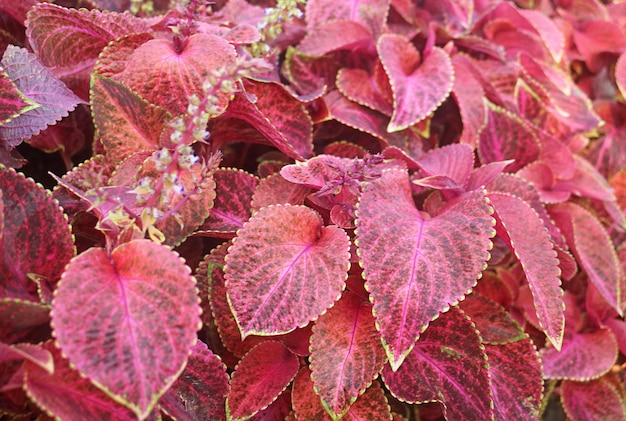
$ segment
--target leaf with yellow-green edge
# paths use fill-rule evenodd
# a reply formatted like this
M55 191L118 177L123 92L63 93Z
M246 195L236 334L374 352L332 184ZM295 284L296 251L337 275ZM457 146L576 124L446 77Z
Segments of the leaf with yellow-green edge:
M38 106L37 104L25 97L17 88L5 71L0 66L0 125L8 122L30 109Z
M482 192L477 190L460 196L446 204L438 215L426 215L416 208L411 192L409 177L406 170L393 169L384 170L380 178L365 184L357 209L357 221L356 242L377 325L392 368L397 370L411 350L422 333L433 319L463 298L475 285L489 258L490 240L495 234L491 208Z
M287 204L300 205L304 204L305 199L312 189L303 185L290 182L283 178L279 173L275 173L260 180L256 188L252 197L251 206L252 210L255 211L267 206L279 204Z
M314 390L314 385L311 376L311 369L306 365L301 367L294 379L292 389L292 406L295 413L296 419L308 420L331 421L332 419L325 409L319 397Z
M567 417L573 421L606 421L613 420L618 421L626 419L626 400L623 393L608 377L602 377L598 379L582 382L566 380L561 383L561 402Z
M478 293L474 292L469 295L463 301L459 303L459 308L470 317L473 322L480 333L483 344L500 344L514 342L525 338L523 331L519 325L504 308L491 299Z
M226 256L225 275L229 301L243 338L251 334L266 335L282 334L307 325L338 300L344 288L350 263L350 241L345 231L335 226L324 226L321 216L312 209L298 205L277 205L261 209L250 218L239 232ZM317 280L313 284L310 279Z
M28 300L24 300L12 298L2 298L0 301L0 337L7 343L29 342L36 343L49 338L50 332L49 321L50 323L50 305Z

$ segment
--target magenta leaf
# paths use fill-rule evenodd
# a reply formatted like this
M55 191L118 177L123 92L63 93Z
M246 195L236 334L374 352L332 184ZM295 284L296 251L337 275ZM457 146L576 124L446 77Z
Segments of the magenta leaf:
M318 26L332 20L344 19L348 19L358 23L364 26L375 39L382 31L389 12L390 0L359 0L338 3L332 0L309 0L306 4L305 15L308 29L313 30Z
M52 324L58 345L74 366L114 399L133 410L140 419L145 419L160 397L174 382L183 369L196 338L196 332L200 327L200 310L193 277L178 255L166 247L147 240L137 240L117 246L109 255L104 249L92 248L74 258L68 265L56 291L52 312ZM161 362L155 366L154 360Z
M482 419L491 419L493 412L493 403L490 391L487 357L474 325L461 311L453 307L429 325L397 371L392 371L391 367L386 366L382 373L383 382L395 397L405 402L414 403L437 401L443 404L446 419L471 421Z
M38 106L39 105L24 97L22 93L17 88L8 75L0 67L0 125L7 123L25 112Z
M498 222L497 229L500 235L511 247L522 266L531 290L539 323L548 338L557 350L561 348L563 338L565 322L563 296L560 279L559 261L553 247L550 235L539 216L529 204L518 197L507 193L489 192L488 196L496 212L495 215Z
M279 421L277 420L285 421L292 411L291 396L291 389L288 388L267 408L259 412L250 419L252 421Z
M60 419L71 421L77 421L89 419L114 419L122 421L136 420L133 412L113 400L70 366L70 362L62 356L60 351L51 341L42 346L47 351L51 354L54 364L53 372L46 371L37 364L28 361L24 367L26 372L24 386L30 397L44 410Z
M207 348L206 344L199 341L192 349L188 362L184 370L175 382L161 398L159 402L160 407L177 420L223 420L225 416L225 403L229 388L229 379L224 366L220 358Z
M362 69L357 69L343 68L338 72L336 83L338 88L343 95L352 101L382 113L387 116L391 116L393 112L393 106L385 97L375 82L374 78L366 71Z
M488 260L494 221L491 215L492 211L481 191L470 192L448 203L440 214L427 217L415 208L407 171L391 169L383 172L381 178L366 184L357 208L357 245L378 328L392 368L398 369L420 335L433 319L465 296L475 285Z
M345 292L342 298L316 322L311 339L311 350L310 365L315 388L327 410L335 420L347 412L350 406L379 373L386 361L386 354L380 343L380 337L377 333L370 303L353 292Z
M626 96L626 53L622 53L619 57L615 65L615 78L617 87L622 95L622 96Z
M463 129L459 143L465 143L475 148L478 143L478 138L479 134L486 122L487 108L484 101L484 91L479 81L473 76L471 72L466 70L471 64L467 64L467 55L458 54L452 57L452 63L454 70L454 82L452 90L452 94L458 105L463 125Z
M378 39L377 46L378 53L388 77L393 91L394 111L388 127L389 133L405 129L432 114L443 102L449 95L452 89L454 76L454 70L449 57L445 51L437 47L433 48L421 58L419 53L406 37L396 34L384 34Z
M518 323L514 321L509 313L502 307L497 304L492 300L475 292L469 295L463 301L459 303L459 308L470 317L480 334L483 344L501 344L518 341L525 338L522 330Z
M621 420L626 419L626 401L624 397L623 392L616 384L606 377L603 377L598 379L582 382L566 380L561 383L561 401L567 417L573 421L590 421Z
M23 48L16 47L11 45L6 50L0 63L11 80L19 91L33 106L12 120L0 126L0 142L7 147L12 147L40 132L48 126L55 123L65 116L83 101L71 92L64 83L59 80L50 70L43 66L36 56Z
M1 258L0 269L0 298L9 298L37 302L41 302L41 297L33 279L37 278L47 288L52 288L63 272L65 266L75 254L75 250L71 232L66 218L58 204L47 191L33 181L14 171L1 167L0 172L0 254Z
M367 46L373 42L371 33L362 25L353 20L335 20L322 23L316 27L314 31L307 34L298 45L298 49L303 53L314 56L322 56L328 53L342 49L351 50Z
M256 177L242 170L227 168L219 168L214 172L213 177L216 184L216 195L213 207L208 218L197 231L203 235L230 238L235 235L236 231L243 227L244 222L250 217L252 196L259 181Z
M474 166L474 154L472 148L465 144L453 144L431 150L415 161L422 170L422 175L426 177L437 176L444 176L448 178L458 187L464 186L469 179L471 173Z
M145 21L130 14L108 13L97 10L88 11L84 9L68 9L51 4L41 3L30 10L26 24L28 38L33 49L42 62L63 80L83 99L88 99L89 83L89 78L99 54L108 43L119 37L134 33L150 31Z
M321 217L313 210L304 206L280 205L261 209L253 215L240 231L226 258L225 274L229 300L243 338L250 334L269 335L285 333L306 325L317 317L337 300L345 286L349 264L349 239L343 230L334 226L324 226ZM315 284L308 281L315 278Z
M168 120L172 117L163 108L150 104L118 82L102 76L94 75L91 82L91 100L94 123L98 131L98 139L105 149L109 158L115 162L120 162L136 152L156 150L159 144L159 138Z
M255 347L243 357L235 369L231 379L231 388L226 401L227 420L244 420L269 406L287 387L298 373L299 365L297 356L289 351L282 343L274 341L268 341L260 344Z
M582 333L566 332L560 352L553 348L544 348L540 353L544 369L544 378L549 379L564 379L582 381L598 378L608 372L615 363L618 356L618 347L616 338L609 328L603 328L594 332Z
M603 225L591 213L580 206L573 203L564 203L553 206L548 210L565 237L569 246L581 267L585 270L593 284L612 307L621 315L623 311L622 305L624 292L620 289L620 281L621 273L619 260L610 238Z
M363 394L358 397L356 401L350 406L342 420L350 421L373 420L390 420L392 416L390 411L390 407L386 396L379 382L374 381Z

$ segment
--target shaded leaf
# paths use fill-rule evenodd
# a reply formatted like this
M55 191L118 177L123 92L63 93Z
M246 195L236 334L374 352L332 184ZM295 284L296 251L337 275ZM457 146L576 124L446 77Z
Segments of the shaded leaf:
M492 211L481 191L471 192L448 203L439 215L427 217L416 208L412 196L407 172L400 170L386 170L379 179L365 185L357 210L357 244L368 290L373 304L377 324L392 368L398 369L420 335L433 319L465 296L476 283L486 264L491 246L490 238L494 235Z
M278 172L260 180L254 192L252 199L251 206L254 211L258 210L263 207L278 204L287 204L300 205L304 204L306 196L311 192L310 188L302 185L293 183L285 180Z
M387 398L379 382L374 381L363 394L358 397L356 401L350 406L342 420L351 421L359 421L363 420L378 421L392 420L392 416Z
M459 303L459 307L464 313L468 315L480 333L483 344L501 344L515 342L525 338L523 331L519 325L504 308L497 304L492 300L475 292L467 296L463 301Z
M452 63L454 71L454 83L452 89L452 94L458 105L463 125L463 130L459 141L469 145L474 149L478 143L478 137L480 132L486 123L487 108L484 99L484 91L480 83L467 68L472 65L467 62L467 57L461 54L457 54L452 57Z
M618 421L626 419L626 403L624 397L623 392L616 388L615 385L605 378L598 379L582 382L565 380L561 385L561 401L566 414L573 421Z
M391 116L393 112L393 104L387 100L373 79L367 71L360 69L343 68L338 72L336 83L339 90L343 95L352 101L382 113L387 116Z
M349 267L349 239L342 229L332 226L324 227L321 218L314 210L302 206L282 205L261 209L251 217L238 234L226 258L225 274L229 300L243 337L251 334L268 335L284 333L306 325L317 317L338 299L344 287ZM314 278L316 283L308 282Z
M118 246L109 254L103 249L93 248L74 258L69 264L57 289L53 303L52 322L57 343L63 352L77 369L118 401L133 410L140 419L144 419L160 397L173 383L184 367L190 350L196 340L196 332L200 327L200 309L195 289L195 280L178 255L166 247L147 240L136 240ZM155 359L160 365L154 365Z
M342 2L338 3L332 0L310 0L306 2L305 14L307 23L307 27L311 32L318 26L332 20L343 19L349 19L362 25L367 29L374 38L378 36L382 30L388 17L389 7L391 2L388 0L358 0L351 2Z
M47 304L43 304L31 301L25 301L20 299L2 298L0 301L0 336L4 342L9 344L29 341L35 343L49 338L50 330L49 326L50 318L50 306Z
M314 390L314 385L311 376L311 372L308 366L301 367L294 379L292 390L292 406L295 413L296 419L309 420L330 421L332 419L325 409L320 399L316 394Z

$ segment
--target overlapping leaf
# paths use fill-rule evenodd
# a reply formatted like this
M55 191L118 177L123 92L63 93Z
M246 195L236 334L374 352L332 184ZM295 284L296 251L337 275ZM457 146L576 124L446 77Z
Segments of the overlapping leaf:
M313 30L318 26L331 20L344 19L350 19L364 26L375 39L383 29L389 11L390 1L386 0L382 1L378 0L359 0L351 2L345 2L337 3L332 0L313 0L307 2L305 12L308 30Z
M4 124L10 121L14 118L27 111L38 106L38 104L34 103L23 96L7 74L0 68L0 124Z
M392 369L398 369L420 335L432 320L468 293L475 284L486 263L491 245L490 238L494 235L492 211L481 191L471 192L449 203L439 215L428 217L415 208L407 172L400 170L386 170L380 178L367 184L364 189L358 206L357 221L357 243L366 281L366 286L371 295L377 323Z
M288 332L306 325L328 308L338 299L344 287L349 267L349 239L342 229L332 226L323 226L321 218L316 212L303 206L281 205L262 209L252 216L240 231L227 255L225 273L229 300L243 337L252 334L268 335Z
M50 305L31 301L26 301L19 299L4 298L0 300L0 336L2 340L9 344L29 341L35 343L49 338L50 330L49 324L50 320Z
M461 117L463 124L463 131L460 138L460 143L465 143L473 147L477 146L479 133L486 122L487 109L484 100L484 91L479 81L466 69L472 65L467 63L467 57L463 55L456 55L451 58L455 76L452 90L452 94L458 104Z
M585 382L565 381L561 384L561 401L566 414L573 421L592 421L621 420L626 418L626 402L622 391L608 378L601 378Z
M196 332L200 327L200 309L193 279L188 268L175 253L166 247L147 240L137 240L117 246L109 255L104 249L93 248L79 255L70 262L57 289L52 309L52 323L57 344L77 369L118 401L133 410L140 419L146 418L158 399L174 382L184 367L191 348L196 340Z

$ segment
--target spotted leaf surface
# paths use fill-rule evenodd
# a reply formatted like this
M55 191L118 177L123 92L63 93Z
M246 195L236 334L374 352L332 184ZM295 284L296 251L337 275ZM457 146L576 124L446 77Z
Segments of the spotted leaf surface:
M349 239L343 230L334 226L323 226L321 217L313 210L304 206L282 205L262 209L253 215L240 231L226 257L225 274L229 300L243 337L250 334L269 335L285 333L306 325L317 317L338 299L344 287L349 267Z
M564 381L561 386L561 399L565 412L570 419L574 421L592 421L621 420L626 418L626 402L622 392L609 378L603 377L598 379L584 382L568 381Z
M193 278L188 267L168 248L147 240L137 240L117 246L109 255L104 249L92 248L74 258L67 267L53 300L52 323L57 344L76 368L116 400L133 410L139 418L144 419L160 397L174 382L184 367L191 348L196 340L196 332L200 327L200 308Z
M387 129L391 132L402 130L420 121L434 112L449 95L452 89L454 77L454 70L448 55L443 49L435 47L422 57L408 39L398 34L383 34L377 41L377 51L390 82L393 93L394 111Z
M369 183L364 187L357 211L357 245L378 328L390 362L393 369L398 369L420 335L430 322L451 305L456 303L472 289L485 265L491 245L490 238L494 235L492 211L481 191L471 192L447 204L441 213L431 217L420 212L415 206L412 196L407 172L402 170L386 170L379 179Z

